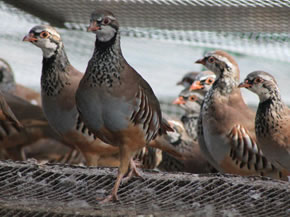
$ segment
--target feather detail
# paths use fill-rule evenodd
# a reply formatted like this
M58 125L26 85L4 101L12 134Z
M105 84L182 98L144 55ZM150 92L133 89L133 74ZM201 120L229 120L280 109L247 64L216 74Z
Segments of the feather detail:
M142 128L146 136L146 139L147 143L154 139L158 133L165 133L167 129L172 131L172 130L168 123L164 120L161 121L157 112L152 107L149 103L148 98L144 92L143 88L139 87L139 90L135 96L136 96L136 105L130 119L135 125L140 124L142 125Z
M271 170L276 169L272 164L271 162L266 159L261 150L258 146L255 140L250 135L248 131L242 126L238 124L234 126L228 135L229 140L230 138L231 144L231 148L230 157L234 160L238 162L241 168L242 168L247 165L248 169L254 168L257 171L267 170Z

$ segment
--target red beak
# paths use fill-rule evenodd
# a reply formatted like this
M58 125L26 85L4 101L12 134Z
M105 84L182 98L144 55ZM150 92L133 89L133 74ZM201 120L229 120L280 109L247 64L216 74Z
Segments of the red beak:
M183 98L184 97L180 97L176 98L173 102L173 104L179 104L177 105L185 104L185 102Z
M32 41L37 41L38 39L33 35L35 34L31 33L28 35L24 36L23 40L21 41L34 42Z
M238 85L239 88L244 88L242 87L247 88L251 88L252 86L253 85L245 82L243 82Z
M100 29L100 28L101 27L97 26L97 22L93 21L95 22L91 22L89 27L87 29L88 32L94 32Z
M190 91L203 89L205 87L199 82L201 81L195 81L190 87Z
M205 63L205 58L203 58L198 60L194 63L205 65L206 61Z

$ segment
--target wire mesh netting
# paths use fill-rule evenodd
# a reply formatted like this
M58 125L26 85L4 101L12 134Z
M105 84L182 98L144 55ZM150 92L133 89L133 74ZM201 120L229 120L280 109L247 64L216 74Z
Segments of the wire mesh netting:
M16 52L4 52L10 62L14 62L17 71L29 71L29 75L40 73L41 61L36 57L40 57L39 51L27 44L21 43L23 37L34 24L46 23L58 27L63 39L69 57L74 66L81 71L85 71L88 61L92 54L94 39L94 35L84 31L88 25L90 13L96 9L106 9L112 11L117 17L121 27L123 52L128 61L150 84L158 96L165 100L172 100L180 90L175 84L187 71L200 71L200 66L193 64L194 60L200 58L204 52L214 49L225 49L232 54L240 65L242 79L250 72L259 69L273 73L281 87L287 87L290 58L290 1L286 0L264 1L242 0L243 1L231 0L191 1L187 0L144 0L140 1L126 0L111 1L91 0L66 0L62 1L56 0L29 0L25 1L9 0L1 0L0 5L1 12L8 12L2 18L7 18L0 27L0 42L3 46L3 50L11 50ZM39 75L30 77L24 76L20 77L23 83L33 84L34 88L39 88ZM257 101L255 96L247 91L242 91L251 104ZM287 91L281 88L282 94L287 102L290 103L290 96L286 95Z
M204 46L214 48L227 49L232 51L270 58L281 58L286 61L290 61L289 45L290 31L289 19L290 17L290 2L287 0L259 1L247 0L238 1L236 0L180 0L176 1L170 0L143 0L139 1L129 0L111 1L89 0L85 0L81 2L77 0L66 0L62 1L54 0L28 0L24 2L15 0L3 0L6 2L40 18L54 26L85 30L88 23L88 18L93 9L97 8L106 9L114 12L121 24L123 34L129 36L178 41L196 46ZM270 48L271 52L267 52Z
M284 0L209 0L119 0L113 1L91 0L28 0L24 1L10 0L1 0L0 11L7 19L6 23L2 21L0 38L1 48L12 63L13 68L19 69L18 75L28 72L29 76L21 76L21 82L27 77L30 85L32 80L39 84L39 75L32 76L34 70L40 73L41 56L39 51L25 45L20 41L33 25L47 23L57 27L63 37L71 62L83 71L93 50L94 35L83 32L88 24L90 12L97 8L110 10L117 16L120 23L124 44L134 52L130 62L141 62L144 69L136 71L150 71L148 78L155 90L176 96L178 92L169 83L170 77L175 88L176 80L181 78L183 72L179 74L170 68L179 68L187 62L193 63L195 49L201 54L209 49L217 48L232 51L242 67L256 64L262 62L259 66L273 67L280 79L278 84L289 87L289 77L285 72L289 70L290 54L290 1ZM290 183L257 177L243 177L219 174L205 175L198 175L177 173L173 174L148 171L143 172L144 179L134 178L121 186L119 192L120 202L98 205L96 198L102 198L108 194L114 185L117 170L113 169L80 167L60 165L39 165L32 162L23 163L7 161L0 163L0 216L55 216L137 216L272 216L290 216ZM152 42L146 51L146 41L134 41L134 38L151 39L164 42L161 53L152 52L160 44ZM167 99L162 99L162 110L167 113L181 114L181 110L171 106ZM190 45L190 49L178 50L181 44ZM176 54L171 59L166 54L171 52ZM149 49L151 58L144 56ZM253 56L266 59L257 61ZM164 49L172 45L173 51ZM179 63L172 61L180 57ZM156 59L156 65L152 64L152 59ZM248 67L243 73L249 73ZM250 55L247 59L242 55ZM139 44L145 44L141 49Z
M171 174L149 171L143 173L143 179L133 177L129 182L122 185L119 191L119 202L100 205L95 198L102 198L109 193L115 180L116 170L101 168L91 168L57 165L38 165L32 162L23 163L17 162L4 162L0 163L0 216L47 216L51 217L64 216L132 216L141 215L150 216L229 216L290 216L290 184L286 182L274 181L266 178L252 177L242 177L218 174L212 175Z

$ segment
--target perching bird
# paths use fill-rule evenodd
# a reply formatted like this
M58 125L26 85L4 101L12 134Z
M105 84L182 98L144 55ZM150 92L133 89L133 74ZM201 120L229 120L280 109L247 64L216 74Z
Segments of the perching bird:
M14 73L11 67L8 63L8 62L1 58L0 59L0 90L9 92L23 99L28 101L33 104L35 104L41 106L41 97L39 93L29 88L17 83L16 82L14 78Z
M115 16L110 11L96 11L91 14L90 25L88 30L96 34L95 49L92 57L89 62L84 76L81 81L76 94L76 102L81 118L92 133L104 141L120 149L120 165L117 179L113 188L112 192L103 202L118 198L117 193L121 180L128 170L129 164L132 169L129 174L135 173L137 175L132 157L134 153L141 149L159 134L166 133L166 130L173 130L162 119L159 102L150 86L127 62L123 56L120 45L120 40L119 25Z
M177 81L177 85L181 85L185 87L185 88L189 88L193 82L194 82L196 77L199 73L200 72L189 72L185 74L182 79L178 82Z
M39 25L32 28L29 32L29 34L24 37L23 41L28 41L41 49L43 53L43 62L41 80L41 92L43 109L49 123L56 131L62 135L66 143L76 147L84 156L88 165L93 166L119 166L119 160L118 155L119 149L115 147L105 143L98 139L95 139L93 135L89 132L83 122L79 119L75 101L75 94L83 74L73 67L69 61L60 35L53 27L45 25Z
M282 100L278 85L274 77L267 72L259 71L254 71L248 75L244 81L238 87L244 87L258 95L260 100L256 115L255 126L256 134L258 143L260 147L265 155L277 168L282 169L287 169L290 173L290 110L287 106Z
M284 178L287 176L286 171L278 171L264 155L259 147L256 143L254 124L254 113L248 108L243 99L239 87L239 68L233 57L223 51L214 51L209 53L203 58L195 62L202 64L215 73L217 78L212 87L206 95L204 102L202 106L199 121L198 139L201 149L209 162L217 169L222 172L231 173L242 175L262 175L271 176L277 178Z

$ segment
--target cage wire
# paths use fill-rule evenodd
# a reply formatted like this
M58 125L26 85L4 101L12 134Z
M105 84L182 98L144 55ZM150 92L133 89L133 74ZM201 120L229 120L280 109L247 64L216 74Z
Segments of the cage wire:
M143 179L134 178L121 186L119 192L120 202L101 205L97 203L96 197L102 198L108 194L113 186L117 172L115 169L82 167L63 165L40 165L33 162L22 162L2 161L0 165L0 216L47 216L51 217L68 216L155 216L290 216L290 182L275 181L267 178L255 177L243 177L221 174L196 175L179 173L173 174L149 171L143 172ZM85 41L94 39L92 34L82 34L88 24L89 15L95 7L110 10L117 16L121 26L122 35L139 38L144 38L191 45L197 47L216 48L290 63L290 1L284 0L173 0L119 0L113 1L91 0L28 0L24 1L10 0L1 0L0 5L0 10L8 11L12 14L33 24L48 23L56 27L65 28L70 34L65 41L74 45L70 48L71 53L77 52L87 56L91 55L92 49ZM181 110L172 106L165 100L161 102L162 110L167 113L181 114ZM7 32L2 32L0 37L10 39L11 45L24 34L18 35ZM76 37L84 39L75 43ZM22 30L27 33L27 28Z
M47 216L51 217L66 216L72 217L89 216L205 216L253 216L257 217L272 216L290 216L290 183L271 180L267 178L255 177L242 177L224 174L206 175L197 175L181 173L171 174L149 171L143 172L143 178L132 178L128 183L121 185L119 192L119 201L100 205L95 198L104 198L110 191L114 183L116 173L116 169L84 167L52 164L48 165L40 165L33 162L22 162L0 161L0 213L1 217L16 216Z
M10 0L2 0L11 6L16 7L43 20L57 27L65 27L69 29L78 29L85 30L88 23L88 18L93 9L98 8L106 9L111 11L117 16L121 26L122 34L128 36L164 40L189 44L195 46L224 49L245 54L281 60L290 62L290 53L289 49L290 41L290 26L289 22L290 16L290 0L170 0L119 0L115 1L89 0L48 0L28 0L24 1Z

